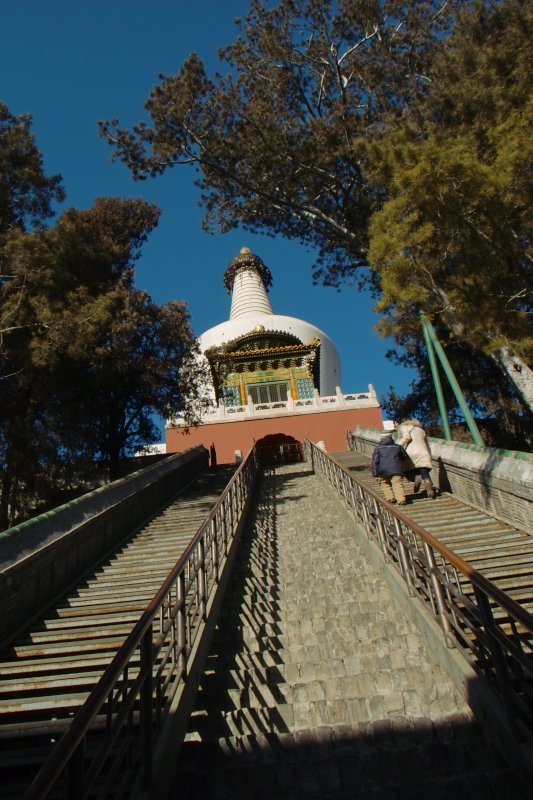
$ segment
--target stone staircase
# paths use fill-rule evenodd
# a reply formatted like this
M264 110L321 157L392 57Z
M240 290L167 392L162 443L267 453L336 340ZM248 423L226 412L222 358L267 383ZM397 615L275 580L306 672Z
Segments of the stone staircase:
M265 474L242 543L187 737L181 751L174 792L175 799L192 796L207 800L309 800L450 798L476 800L523 797L509 770L483 736L467 705L456 694L444 670L433 661L416 629L396 605L386 585L359 549L352 525L340 505L305 464L283 466Z
M208 471L184 490L95 569L26 631L16 638L0 655L0 797L8 799L21 796L51 751L56 740L69 726L75 713L94 687L107 666L212 508L233 474L234 467L220 467ZM131 663L130 677L135 676L138 665L135 661Z
M442 543L462 558L532 614L533 611L533 534L512 527L480 510L467 505L448 493L440 494L435 501L428 499L425 492L414 493L412 483L405 479L404 483L408 505L402 509L410 518L431 533ZM370 457L358 452L349 451L341 453L332 453L333 457L362 481L380 494L379 483L371 476ZM466 594L472 591L468 583L463 587Z

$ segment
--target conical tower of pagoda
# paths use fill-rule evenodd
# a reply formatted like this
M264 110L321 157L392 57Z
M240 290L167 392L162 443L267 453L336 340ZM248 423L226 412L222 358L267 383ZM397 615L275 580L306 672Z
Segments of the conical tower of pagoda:
M312 324L299 319L274 313L268 294L272 281L272 274L261 258L244 246L230 262L224 274L224 284L231 296L231 306L228 320L202 334L199 341L201 350L211 364L213 376L213 400L228 406L282 402L289 400L308 400L318 394L335 394L340 383L340 368L338 356L333 343L324 332Z
M224 275L224 284L232 296L230 315L230 320L244 315L258 313L269 314L273 313L267 291L272 283L272 277L270 271L265 265L260 257L251 253L248 247L243 247L238 255L232 259Z

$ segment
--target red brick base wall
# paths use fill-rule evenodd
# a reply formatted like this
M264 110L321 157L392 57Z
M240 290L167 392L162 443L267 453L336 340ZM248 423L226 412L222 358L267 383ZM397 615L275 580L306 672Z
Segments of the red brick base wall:
M166 429L166 444L167 452L180 452L194 445L201 444L208 449L214 444L218 464L235 462L235 450L241 450L244 456L253 445L264 437L278 435L284 437L291 437L302 444L306 436L315 442L323 440L327 451L347 451L347 431L353 431L358 424L373 428L383 429L381 408L345 409L318 413L287 415L274 418L265 418L209 424L187 429Z

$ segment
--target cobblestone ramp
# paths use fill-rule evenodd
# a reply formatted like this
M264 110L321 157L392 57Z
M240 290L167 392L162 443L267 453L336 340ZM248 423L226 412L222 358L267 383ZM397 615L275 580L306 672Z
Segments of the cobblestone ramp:
M415 627L398 609L389 590L357 545L353 527L338 503L304 464L285 466L265 475L246 530L187 738L182 748L174 798L193 796L207 800L287 800L404 799L521 798L521 793L501 759L485 740L467 705L457 697L445 672L432 661Z

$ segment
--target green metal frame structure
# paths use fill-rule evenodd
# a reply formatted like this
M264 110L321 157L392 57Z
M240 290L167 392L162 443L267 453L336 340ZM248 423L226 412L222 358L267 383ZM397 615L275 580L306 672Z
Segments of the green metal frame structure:
M475 444L485 446L479 430L473 418L452 368L438 339L432 324L426 315L421 311L420 318L423 332L428 352L428 356L439 408L444 430L444 436L447 441L451 441L452 437L440 378L436 356L438 356L452 390L464 416L467 425Z

